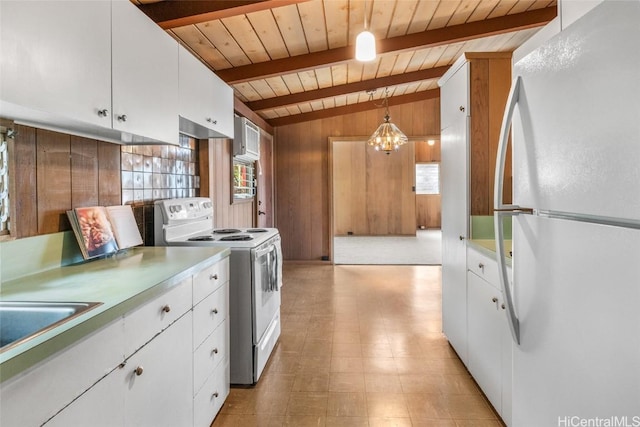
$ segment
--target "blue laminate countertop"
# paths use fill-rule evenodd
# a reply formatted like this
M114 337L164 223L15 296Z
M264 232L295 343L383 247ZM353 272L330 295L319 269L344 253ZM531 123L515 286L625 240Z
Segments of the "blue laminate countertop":
M197 271L214 264L230 254L229 248L197 247L136 247L108 258L55 268L3 282L0 287L0 300L5 301L101 302L101 305L30 340L0 354L0 383L74 343L149 300L163 293Z

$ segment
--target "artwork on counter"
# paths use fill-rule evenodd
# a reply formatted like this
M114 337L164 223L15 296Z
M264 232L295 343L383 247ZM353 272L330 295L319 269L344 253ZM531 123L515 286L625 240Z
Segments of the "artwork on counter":
M131 206L127 205L81 207L66 211L84 259L89 259L103 256L114 253L121 249L124 249L142 244L143 242L135 220Z

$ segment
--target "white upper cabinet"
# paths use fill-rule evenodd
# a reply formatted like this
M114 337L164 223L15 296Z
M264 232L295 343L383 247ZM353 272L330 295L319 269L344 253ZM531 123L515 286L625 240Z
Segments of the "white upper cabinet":
M180 131L198 138L226 137L234 138L233 89L218 77L184 47L179 46L179 99Z
M563 31L570 25L603 1L604 0L559 0L559 13L561 17L561 26Z
M558 5L558 16L551 21L526 41L517 49L513 53L513 63L515 64L531 52L562 31L579 19L604 0L559 0Z
M128 0L96 1L0 1L0 65L0 116L26 124L121 143L135 143L156 142L178 144L178 44Z
M0 115L14 117L20 107L27 107L41 113L47 112L74 120L100 126L111 127L110 115L111 99L111 1L73 1L63 2L41 1L1 1L0 6L0 40L1 46L0 65L0 97L2 101Z
M178 44L128 0L114 0L112 4L112 79L113 109L112 114L113 128L132 135L132 142L138 141L133 135L139 135L144 137L141 142L147 138L178 145Z
M454 123L459 121L461 117L465 117L470 116L469 105L469 66L464 55L462 55L439 81L441 88L441 129L445 129Z

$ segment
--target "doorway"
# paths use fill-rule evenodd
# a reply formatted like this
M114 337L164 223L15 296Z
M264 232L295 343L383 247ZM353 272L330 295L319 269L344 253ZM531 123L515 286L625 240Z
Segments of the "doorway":
M441 264L441 249L439 225L440 217L439 196L430 195L427 203L422 195L417 197L415 192L416 178L416 161L439 161L439 142L439 137L411 138L409 143L400 147L399 151L386 154L378 152L366 144L366 137L329 138L330 150L329 170L331 186L331 245L332 261L337 264ZM430 139L438 142L437 147L433 148L426 142ZM425 218L429 218L429 227L425 226ZM424 229L420 230L420 220Z

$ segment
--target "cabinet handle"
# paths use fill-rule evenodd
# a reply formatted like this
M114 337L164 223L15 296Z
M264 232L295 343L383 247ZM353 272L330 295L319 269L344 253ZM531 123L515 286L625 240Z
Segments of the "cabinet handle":
M492 300L493 303L497 303L498 301L499 300L495 297L493 297Z
M218 348L214 348L211 353L214 354L218 354Z
M217 391L213 393L212 397L214 398L218 398L219 395Z
M100 109L102 110L98 110L97 115L101 117L107 117L108 113L108 110L106 109Z
M462 235L459 235L459 240L462 241L466 238Z
M118 121L125 122L127 121L127 116L123 114L124 115L118 115L117 118Z
M218 275L216 274L211 274L209 277L210 280L216 280L218 279Z
M213 120L213 119L209 117L205 119L207 120L206 121L215 125L217 124L217 120Z
M501 303L501 307L503 310L506 309L504 302L502 305Z
M169 313L171 310L170 306L168 304L162 307L162 312L167 313Z
M211 311L211 313L215 315L216 314L218 314L218 312L217 308L213 308Z
M145 369L141 366L138 366L134 371L136 376L141 376L143 374L144 370Z
M478 266L479 269L483 270L485 266L484 265L483 263L479 263Z
M464 106L460 106L459 109L462 113L463 112L465 111L465 107Z

